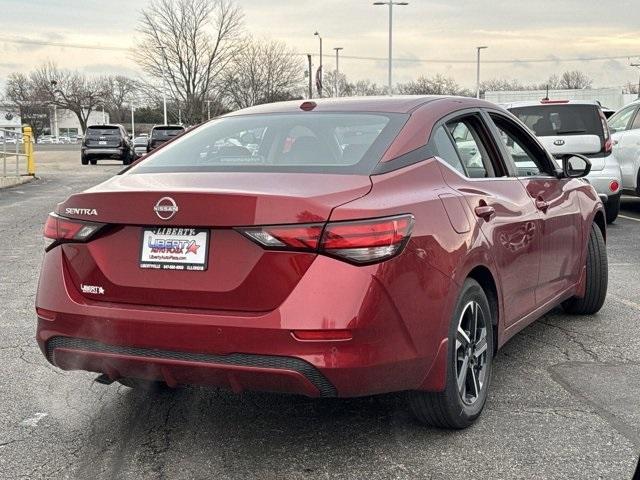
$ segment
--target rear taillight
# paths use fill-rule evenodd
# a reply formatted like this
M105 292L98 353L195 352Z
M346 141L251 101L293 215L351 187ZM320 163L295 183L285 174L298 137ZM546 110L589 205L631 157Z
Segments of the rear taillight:
M612 153L612 148L613 146L610 132L606 117L603 112L599 108L599 116L602 124L603 132L603 142L602 149L604 153L608 155L608 154Z
M54 213L50 213L46 221L44 228L44 236L47 243L46 249L48 250L59 243L72 242L86 242L102 228L105 224L65 218Z
M398 215L398 216L352 221L346 221L298 225L287 225L254 227L238 230L246 236L266 249L316 252L341 259L351 263L362 265L386 260L400 253L410 238L414 220L413 215Z

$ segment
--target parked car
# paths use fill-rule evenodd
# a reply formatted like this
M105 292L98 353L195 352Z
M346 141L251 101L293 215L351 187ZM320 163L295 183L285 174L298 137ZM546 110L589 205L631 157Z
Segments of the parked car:
M624 193L640 196L640 99L624 107L609 119L609 127L612 133L613 147L613 151L620 164L622 175L622 186Z
M622 175L617 156L612 153L612 141L606 119L599 104L594 101L556 100L543 100L511 103L503 106L513 113L534 132L549 151L557 157L569 153L585 154L591 160L591 170L587 178L601 197L605 205L608 223L614 222L619 213L622 184Z
M70 144L71 142L70 137L66 136L60 136L58 139L58 143L63 144Z
M122 125L93 125L87 127L81 148L81 162L83 166L89 163L95 165L99 159L107 159L111 158L121 160L125 166L130 164L133 159L133 145L128 134Z
M150 152L159 146L181 134L185 131L185 127L178 125L158 125L153 127L149 136L147 148L147 151Z
M137 389L159 381L171 387L194 383L227 386L235 391L256 390L296 393L314 397L350 397L408 390L410 407L421 422L447 428L466 428L481 414L489 391L494 354L507 340L545 313L560 305L571 314L595 314L604 303L607 287L606 223L603 204L592 186L581 178L589 173L590 159L578 154L563 154L561 170L539 141L516 117L487 101L455 97L392 97L275 103L238 111L201 125L103 183L58 204L45 223L47 242L36 301L38 343L47 359L61 369L99 372L98 382L118 382ZM463 153L451 133L469 131L477 153ZM245 132L253 132L254 151L236 143ZM504 136L523 153L515 159L502 141Z
M144 136L140 136L133 139L134 151L134 156L136 159L146 154L147 152L147 148L148 138Z
M43 135L38 138L38 144L52 144L57 143L56 139L51 135Z

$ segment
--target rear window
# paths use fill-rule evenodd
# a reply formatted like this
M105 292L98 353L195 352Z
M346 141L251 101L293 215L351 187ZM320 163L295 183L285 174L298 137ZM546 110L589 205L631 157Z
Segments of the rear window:
M522 107L515 107L509 110L538 136L598 135L604 141L603 125L598 111L598 107L594 105L559 104L555 105L546 105Z
M120 136L121 134L120 129L115 126L101 126L97 127L91 126L87 128L86 134L89 136Z
M409 117L403 114L346 113L306 113L252 115L224 117L206 124L186 134L149 157L130 171L135 173L158 172L214 171L316 172L321 173L370 173Z
M153 129L151 135L153 139L163 139L175 137L184 131L184 128L180 127L161 127Z

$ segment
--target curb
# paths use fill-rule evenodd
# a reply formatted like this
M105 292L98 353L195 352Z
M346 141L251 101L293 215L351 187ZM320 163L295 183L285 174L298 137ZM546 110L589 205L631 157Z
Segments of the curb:
M38 177L27 175L22 176L0 177L0 189L3 189L24 184L33 181Z

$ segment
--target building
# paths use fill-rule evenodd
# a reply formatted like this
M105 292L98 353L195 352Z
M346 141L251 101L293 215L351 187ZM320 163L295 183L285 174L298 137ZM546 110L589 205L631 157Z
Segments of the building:
M7 106L0 105L0 137L4 137L13 136L10 132L22 132L22 126L21 119L20 115Z
M57 136L80 136L84 135L82 128L76 114L69 110L56 108L50 118L50 130L52 135ZM110 120L109 112L97 111L92 111L87 121L87 125L95 125L108 124Z

